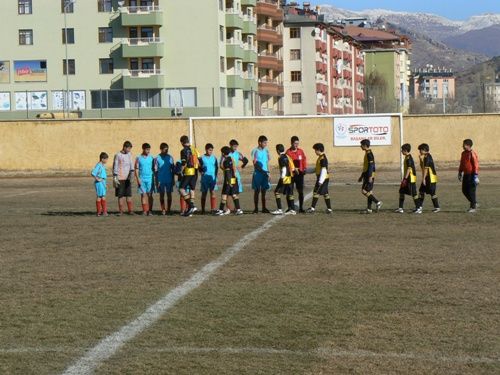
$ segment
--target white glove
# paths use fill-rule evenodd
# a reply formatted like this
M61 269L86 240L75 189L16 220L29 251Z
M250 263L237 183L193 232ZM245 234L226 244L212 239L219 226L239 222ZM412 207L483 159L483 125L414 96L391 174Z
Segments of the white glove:
M120 185L120 183L118 179L118 176L114 176L113 179L113 184L114 188L118 188Z

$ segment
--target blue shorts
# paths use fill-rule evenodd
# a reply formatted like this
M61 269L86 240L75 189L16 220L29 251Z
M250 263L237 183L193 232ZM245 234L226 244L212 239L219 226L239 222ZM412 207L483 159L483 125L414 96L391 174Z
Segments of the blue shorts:
M206 175L202 175L201 182L201 192L206 193L210 191L217 191L218 189L217 183L216 179L212 176L208 175L204 174Z
M106 182L104 181L95 181L94 186L95 186L96 196L100 198L106 196L107 190Z
M145 180L141 179L141 184L138 189L139 194L142 194L153 193L153 181L151 180Z
M254 171L252 181L252 189L256 191L266 191L270 189L269 177L267 173L265 173L258 171Z
M179 192L180 195L180 181L177 181L175 184L176 187ZM191 190L189 186L186 186L185 190L188 194Z
M174 184L172 180L170 181L160 181L158 187L158 193L172 193L173 191L173 186Z

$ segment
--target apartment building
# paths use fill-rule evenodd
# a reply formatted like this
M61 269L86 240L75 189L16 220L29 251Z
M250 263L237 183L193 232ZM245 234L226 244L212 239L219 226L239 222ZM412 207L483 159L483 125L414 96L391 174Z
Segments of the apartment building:
M398 35L394 32L390 32L386 30L349 25L344 28L345 33L351 37L362 46L362 51L365 57L365 76L367 80L366 85L369 92L366 92L369 111L377 111L377 100L380 105L385 104L384 111L399 111L407 114L409 107L409 90L411 73L410 68L411 43L408 37ZM368 83L369 77L375 75L382 78L384 82L384 87L379 89L371 87Z
M256 6L255 10L257 18L258 72L258 92L257 115L283 115L283 98L284 94L283 81L283 26L284 16L280 0L254 0L253 2ZM252 0L241 0L243 4L247 4L252 3Z
M309 3L304 3L303 7L299 7L297 3L290 3L285 9L284 58L285 114L290 115L306 114L310 115L359 113L363 113L364 87L364 59L359 46L353 39L342 33L342 27L338 25L332 25L326 22L317 10L311 8Z
M0 4L1 23L0 30L4 37L0 57L0 118L32 117L43 112L79 111L86 117L180 116L249 115L257 113L257 33L256 0L51 0L2 0Z
M418 69L413 72L411 79L410 93L413 98L423 98L431 100L437 100L445 98L448 99L453 99L455 96L455 78L454 74L451 70L442 68L427 67L425 68Z

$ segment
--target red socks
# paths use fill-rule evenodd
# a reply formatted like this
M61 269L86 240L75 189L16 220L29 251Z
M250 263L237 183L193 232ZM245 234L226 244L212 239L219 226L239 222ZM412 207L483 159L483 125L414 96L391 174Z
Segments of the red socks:
M105 214L107 214L107 201L105 200L101 200L102 213L103 212Z
M127 201L127 206L129 214L130 213L133 211L133 206L131 201Z
M96 200L96 205L97 215L101 215L102 213L102 207L101 202L99 199L97 202Z
M143 211L146 215L148 213L149 209L149 205L146 203L147 204L143 203L142 206Z
M212 211L216 210L217 207L215 206L217 205L216 198L217 197L213 196L210 201L211 203L211 209Z
M182 196L180 199L180 202L181 212L184 212L186 209L186 202Z

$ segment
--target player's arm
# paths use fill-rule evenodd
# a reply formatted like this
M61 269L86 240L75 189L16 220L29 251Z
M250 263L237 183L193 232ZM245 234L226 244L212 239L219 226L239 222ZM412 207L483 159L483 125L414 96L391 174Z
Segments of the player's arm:
M102 178L100 178L100 172L102 167L98 165L96 165L96 167L91 171L91 175L94 177L95 181L100 182L102 181Z
M215 179L217 182L218 170L219 168L218 163L216 157L215 160L214 164L215 170Z
M301 173L306 174L307 168L307 158L305 153L303 151L302 154L301 169L300 171Z
M246 167L246 166L249 162L248 158L247 158L241 154L240 155L240 160L242 163L241 167L242 169Z
M120 184L118 176L119 168L119 156L120 155L116 154L113 161L113 184L116 189Z
M320 161L320 165L321 169L320 174L318 181L321 186L325 181L326 180L328 171L327 170L326 160L324 159Z
M141 182L138 173L139 168L138 163L139 163L139 159L137 158L135 162L135 167L131 172L133 171L135 175L136 181L139 186L141 185Z
M368 169L366 173L366 175L370 180L373 179L373 175L375 162L373 154L371 152L367 154L368 160Z

